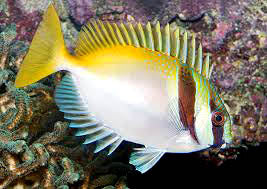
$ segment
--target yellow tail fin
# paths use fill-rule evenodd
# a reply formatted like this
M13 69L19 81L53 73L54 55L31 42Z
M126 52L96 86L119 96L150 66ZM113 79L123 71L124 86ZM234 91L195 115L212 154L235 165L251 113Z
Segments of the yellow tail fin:
M52 4L48 8L46 12L43 17L43 21L40 24L36 32L29 50L21 66L16 78L15 85L17 87L22 87L33 83L57 71L56 68L60 63L64 54L68 53L66 48L65 48L63 36L61 30L60 22L55 9Z

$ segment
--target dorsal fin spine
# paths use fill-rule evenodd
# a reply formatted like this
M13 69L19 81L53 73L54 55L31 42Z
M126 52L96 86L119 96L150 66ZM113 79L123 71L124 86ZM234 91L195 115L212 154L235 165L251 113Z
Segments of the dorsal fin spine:
M143 28L140 22L137 24L138 35L139 33L139 38L141 42L141 46L145 48L147 47L146 42L145 35L143 29Z
M154 36L155 41L156 45L155 43L156 47L155 48L156 50L161 52L162 50L162 39L161 35L160 24L158 20L155 27L155 38Z
M113 40L114 44L115 45L119 45L119 43L118 39L117 39L113 29L110 23L108 22L106 22L106 26L107 26L109 32L110 32L112 40Z
M177 58L178 58L180 50L180 33L179 35L180 31L179 28L177 29L173 32L173 38L172 42L173 41L172 56L176 57Z
M204 67L202 73L202 75L206 77L207 79L209 76L209 56L210 56L208 52L207 54L204 61Z
M105 47L108 47L109 46L107 42L102 34L102 33L98 25L94 19L92 19L91 22L92 23L94 27L97 32L96 32L98 35L102 43Z
M96 43L89 31L85 25L83 28L82 26L82 29L85 33L86 34L85 37L87 38L88 42L90 42L91 45L93 49L98 50L96 49L100 49L99 48Z
M86 54L90 52L87 52L87 51L84 46L82 41L78 43L77 41L77 46L79 46L79 48L76 48L75 53L77 55L81 56Z
M193 68L194 68L195 62L195 56L196 58L195 51L195 34L192 34L191 45L190 43L188 58L188 65Z
M89 30L93 36L93 39L95 39L95 41L98 47L103 48L103 46L98 37L94 31L94 30L91 25L91 23L88 23L86 26Z
M198 73L202 73L202 58L203 60L202 51L202 46L203 45L199 44L198 53L197 52L196 63L195 69Z
M80 45L82 45L83 49L87 52L89 52L93 51L93 48L90 42L87 37L84 33L81 33L80 38L84 40L81 40Z
M89 41L88 40L88 36L84 34L86 33L84 32L79 32L78 40L77 41L76 46L75 53L80 55L81 56L88 53L91 53L93 49L91 46L91 42ZM81 30L84 31L83 28L84 27L86 26L83 26Z
M153 51L155 50L154 46L154 42L153 35L150 22L148 22L146 26L146 32L147 30L146 34L148 35L146 35L148 47L149 48Z
M105 26L103 22L99 20L99 23L102 30L104 34L104 36L107 40L107 41L111 47L112 46L114 45L114 44L108 33L108 31L107 31Z
M168 55L170 55L170 31L169 24L167 24L164 29L163 40L163 52L167 54Z
M133 25L130 23L128 23L129 32L131 36L131 37L133 40L134 46L136 47L140 47L139 43L138 38L134 29Z
M113 26L115 30L115 32L117 35L119 42L122 46L126 46L126 44L122 35L116 23L113 23Z
M91 41L89 40L89 36L87 36L85 32L80 32L79 39L82 39L80 41L82 42L79 42L86 46L91 50L89 51L93 51L94 47L92 45ZM82 29L83 31L83 28Z
M120 27L122 32L126 40L126 42L128 45L132 45L132 42L128 32L127 31L127 30L124 24L122 23L121 22Z
M186 35L188 35L186 31L185 31L183 35L183 38L181 48L179 59L180 59L181 64L184 64L182 65L186 64L187 54L188 47L187 46L188 36Z

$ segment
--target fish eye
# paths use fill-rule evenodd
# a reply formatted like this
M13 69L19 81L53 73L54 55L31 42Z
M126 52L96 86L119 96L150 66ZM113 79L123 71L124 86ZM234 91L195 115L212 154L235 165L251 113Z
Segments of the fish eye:
M214 126L223 126L224 124L224 115L220 112L213 112L212 115L212 122Z

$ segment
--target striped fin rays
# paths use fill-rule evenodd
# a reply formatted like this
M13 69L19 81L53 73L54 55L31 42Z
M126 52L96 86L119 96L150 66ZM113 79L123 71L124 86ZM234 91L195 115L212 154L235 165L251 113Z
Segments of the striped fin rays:
M196 38L194 33L191 34L183 29L178 28L172 31L168 23L165 27L161 27L159 22L152 26L150 22L144 25L140 23L116 23L104 22L92 19L92 20L82 27L76 45L75 53L79 56L83 56L105 48L111 48L114 46L119 45L123 46L130 45L139 48L146 48L151 50L160 52L178 59L181 64L188 65L208 79L209 79L212 71L212 67L210 61L210 56L208 53L204 58L201 44L196 45Z
M72 77L69 73L63 77L61 83L57 87L55 93L55 100L60 110L60 111L64 112L64 118L71 120L70 127L73 128L77 128L76 136L86 136L84 143L85 144L96 142L96 146L95 153L100 151L109 146L109 154L111 154L120 144L123 140L122 137L117 134L111 129L107 127L102 123L92 114L88 112L88 108L81 98L77 88L76 87Z

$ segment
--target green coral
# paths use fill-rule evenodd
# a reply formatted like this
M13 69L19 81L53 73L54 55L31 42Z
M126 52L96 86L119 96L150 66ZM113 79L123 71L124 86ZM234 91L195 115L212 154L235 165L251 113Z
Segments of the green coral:
M12 41L15 39L16 35L16 26L13 22L12 24L9 24L0 34L0 52L7 51Z
M0 3L0 12L6 13L4 14L7 16L9 16L8 7L7 1L5 0L1 0Z
M0 125L0 129L11 127L10 129L13 130L18 127L18 125L24 120L22 119L18 119L18 117L20 117L22 118L26 116L30 107L30 98L27 93L23 90L12 87L13 88L8 91L10 91L13 96L14 94L15 103L16 107L20 107L18 108L11 108L1 115L0 116L0 120L7 116L8 115L12 112L12 114L6 122L2 123L2 125ZM22 115L19 115L20 114ZM11 125L13 126L10 126Z

